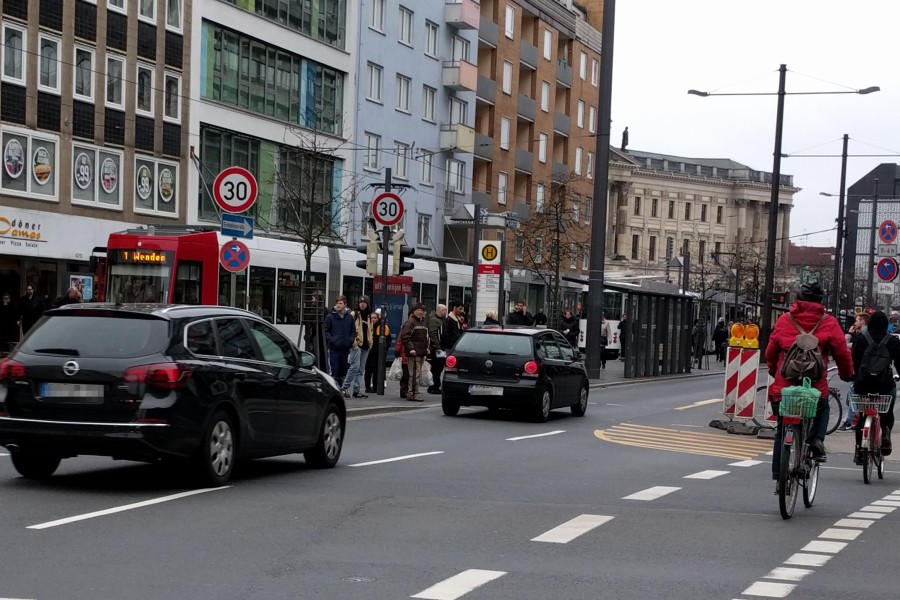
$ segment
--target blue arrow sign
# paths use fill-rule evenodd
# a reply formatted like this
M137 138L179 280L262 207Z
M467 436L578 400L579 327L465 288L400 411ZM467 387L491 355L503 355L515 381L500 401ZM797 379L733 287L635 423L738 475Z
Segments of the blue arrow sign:
M225 236L247 239L253 239L254 225L254 218L239 214L223 213L222 218L221 233Z

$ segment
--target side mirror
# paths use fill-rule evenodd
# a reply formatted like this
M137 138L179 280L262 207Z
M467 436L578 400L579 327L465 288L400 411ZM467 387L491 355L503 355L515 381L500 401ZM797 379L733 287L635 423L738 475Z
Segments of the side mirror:
M300 353L299 358L300 366L303 368L312 368L317 366L317 361L316 357L312 354L304 351Z

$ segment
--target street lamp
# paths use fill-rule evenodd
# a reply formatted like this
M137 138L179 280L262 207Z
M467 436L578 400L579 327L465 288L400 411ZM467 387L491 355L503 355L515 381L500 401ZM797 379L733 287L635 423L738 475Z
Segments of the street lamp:
M772 179L772 189L769 210L767 248L767 254L764 285L766 292L763 299L763 313L761 321L761 336L762 348L767 345L772 325L772 293L774 286L776 241L777 237L777 223L779 203L781 170L784 99L787 94L785 88L787 67L782 63L779 68L779 87L776 93L765 92L745 93L718 93L693 90L688 90L688 94L702 97L719 96L754 96L777 95L777 107ZM817 92L792 92L791 95L858 94L864 95L879 91L879 87L871 86L862 89L843 91Z

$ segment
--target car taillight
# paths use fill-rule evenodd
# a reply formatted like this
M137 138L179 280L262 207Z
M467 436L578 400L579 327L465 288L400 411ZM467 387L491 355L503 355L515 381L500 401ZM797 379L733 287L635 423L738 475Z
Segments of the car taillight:
M457 371L457 359L454 355L450 355L446 357L445 367L445 371Z
M524 366L523 370L525 375L534 376L538 375L539 370L538 363L534 361L528 361Z
M0 361L0 382L16 379L22 379L26 377L26 370L24 365L8 358Z
M152 388L163 390L172 390L181 388L185 385L191 374L191 370L188 366L176 363L159 363L157 364L143 365L132 367L125 371L122 379L127 383L134 383L145 384Z

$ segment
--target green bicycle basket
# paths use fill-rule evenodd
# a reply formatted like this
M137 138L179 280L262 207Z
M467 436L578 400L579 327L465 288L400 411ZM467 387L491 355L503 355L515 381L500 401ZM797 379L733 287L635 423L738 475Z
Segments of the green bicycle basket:
M816 416L818 402L821 395L821 392L811 386L811 382L809 378L803 378L802 385L783 388L781 392L781 400L779 404L779 414L783 417L789 417L812 418Z

